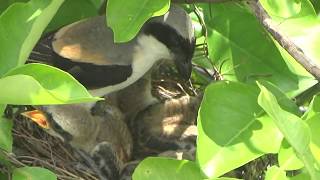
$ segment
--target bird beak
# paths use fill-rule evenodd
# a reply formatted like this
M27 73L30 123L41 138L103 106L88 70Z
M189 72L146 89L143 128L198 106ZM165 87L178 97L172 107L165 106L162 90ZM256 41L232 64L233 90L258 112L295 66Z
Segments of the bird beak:
M28 118L35 122L41 127L45 129L49 129L49 125L47 119L47 118L43 112L39 110L32 110L34 111L29 111L21 113L22 116L23 114L23 116Z
M177 69L177 70L181 77L185 80L189 80L191 75L192 69L192 65L191 61L186 61L186 60L181 58L177 58L175 61L175 65Z

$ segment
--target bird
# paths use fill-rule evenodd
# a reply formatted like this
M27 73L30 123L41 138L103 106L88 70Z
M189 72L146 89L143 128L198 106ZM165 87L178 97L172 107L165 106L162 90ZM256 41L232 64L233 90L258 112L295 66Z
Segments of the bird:
M77 104L40 106L34 106L35 110L23 112L22 115L35 122L47 132L51 135L59 138L66 143L71 145L83 157L102 179L118 179L119 172L123 165L131 159L132 149L132 138L127 126L123 119L122 113L112 103L105 101L99 101L90 112L86 107Z
M149 72L160 63L166 61L172 62L183 79L189 80L192 69L192 65L191 61L195 47L195 37L191 19L187 13L180 7L176 5L171 5L169 11L162 16L154 17L147 21L143 26L135 38L125 43L115 43L112 29L106 26L107 19L103 16L98 16L86 19L70 24L43 38L34 49L29 58L29 62L39 62L49 64L59 68L69 73L73 76L88 89L91 95L100 97L122 89L132 84Z
M166 100L163 102L159 102L149 106L144 110L138 113L128 126L131 131L134 145L133 154L134 158L141 158L147 155L154 155L166 151L174 151L181 150L195 153L197 130L196 122L198 110L203 96L201 94L197 96L192 96L186 95L179 98Z

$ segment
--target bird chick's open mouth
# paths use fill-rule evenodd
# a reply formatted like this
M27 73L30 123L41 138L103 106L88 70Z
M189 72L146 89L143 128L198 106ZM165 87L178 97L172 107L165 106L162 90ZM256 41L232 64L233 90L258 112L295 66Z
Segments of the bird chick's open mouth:
M23 116L28 118L29 119L30 119L36 123L41 127L45 129L49 129L49 126L48 121L46 116L42 111L38 110L34 110L30 111L27 111L20 114L23 115Z

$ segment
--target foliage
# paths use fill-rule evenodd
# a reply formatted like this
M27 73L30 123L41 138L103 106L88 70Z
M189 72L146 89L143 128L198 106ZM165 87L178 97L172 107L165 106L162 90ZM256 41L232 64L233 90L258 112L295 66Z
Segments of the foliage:
M150 17L163 15L169 9L170 5L170 0L133 0L129 1L125 0L109 0L107 6L107 23L109 27L111 27L114 32L114 40L117 42L125 42L130 40L134 38L134 37L138 32L142 26ZM125 9L124 5L125 3Z
M220 176L265 154L278 153L278 164L269 168L264 179L320 179L320 142L317 136L320 129L320 96L315 94L312 101L306 103L308 111L304 113L300 112L298 106L291 99L304 92L318 82L275 41L261 25L246 4L242 2L234 1L216 4L205 3L197 5L201 10L207 34L198 29L198 44L208 42L208 58L201 58L193 61L209 70L219 69L225 81L211 83L206 86L204 98L199 111L198 124L197 158L195 162L184 160L176 160L165 158L148 158L142 161L134 172L133 179L232 179ZM103 0L82 0L76 2L72 0L7 0L1 2L0 13L0 87L0 111L2 115L6 104L58 104L88 102L99 100L89 95L83 86L68 74L51 66L36 64L23 65L42 33L55 30L60 27L78 20L99 14ZM262 5L283 32L307 54L315 63L320 59L319 44L319 2L314 0L260 0ZM142 26L150 17L160 15L168 11L170 0L157 0L131 1L109 0L106 8L108 26L112 27L116 42L124 42L133 38ZM13 168L12 175L13 179L56 179L55 175L47 170L36 167ZM8 152L12 151L11 121L0 117L0 148ZM208 82L209 77L200 77L196 71L193 75L194 80L203 79L202 84ZM290 170L299 170L300 174L291 178L285 174ZM186 6L194 18L192 6Z
M13 172L12 179L15 180L23 180L38 179L55 180L56 178L55 174L51 172L48 170L42 168L36 167L24 167L20 168L16 168Z

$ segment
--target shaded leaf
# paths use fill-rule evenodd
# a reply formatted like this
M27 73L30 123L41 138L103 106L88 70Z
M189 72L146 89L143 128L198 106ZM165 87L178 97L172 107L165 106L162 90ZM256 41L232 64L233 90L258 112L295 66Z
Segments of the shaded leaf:
M12 176L12 180L49 180L56 180L57 178L55 174L48 170L43 168L37 167L24 167L20 168L17 168L13 170Z
M115 42L125 42L130 40L134 38L137 33L138 33L142 26L150 17L162 15L167 12L170 6L170 0L129 0L131 1L123 0L108 0L107 5L107 14L106 14L108 26L113 30L114 34L114 38Z
M43 31L50 21L55 14L58 9L63 2L63 0L31 0L27 3L16 3L9 7L5 12L1 14L0 19L0 47L1 51L0 56L0 77L5 73L18 65L24 64L32 49L40 37Z
M11 5L14 3L19 2L28 2L28 0L1 0L0 13L0 14L5 10Z
M0 119L0 148L8 152L11 152L12 150L13 139L12 136L11 131L13 126L13 122L11 120L4 118L1 114Z
M0 180L5 180L9 179L9 177L1 172L0 173Z
M150 180L148 179L157 180L161 180L166 179L177 180L186 179L199 180L204 178L201 176L201 172L198 166L193 162L185 160L179 160L167 158L153 157L149 157L145 159L137 166L137 167L134 172L133 177L132 175L133 180Z
M98 4L97 0L76 0L78 1L70 0L65 0L65 1L59 9L46 29L46 33L57 29L58 28L63 26L80 20L86 18L98 15L98 11L99 9Z
M95 98L90 95L85 88L70 75L67 73L57 68L42 64L27 64L9 72L4 78L0 79L0 86L3 87L0 91L0 103L5 104L18 104L22 105L29 104L35 105L44 104L58 104L75 103L96 101L102 98Z

